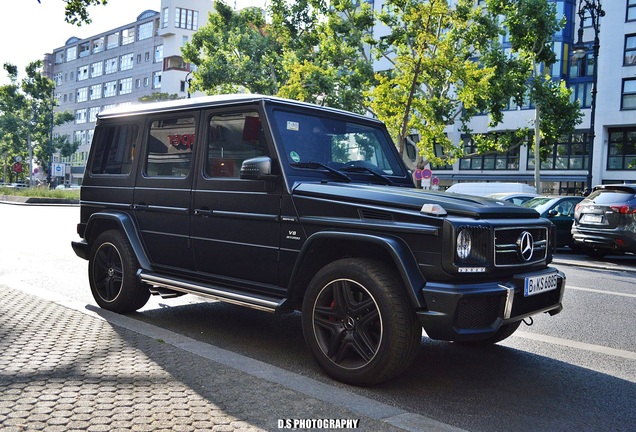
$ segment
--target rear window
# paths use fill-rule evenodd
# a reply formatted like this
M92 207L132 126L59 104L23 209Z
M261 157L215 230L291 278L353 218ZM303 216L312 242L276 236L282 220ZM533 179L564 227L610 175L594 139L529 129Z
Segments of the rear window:
M97 175L105 174L118 175L125 175L130 174L135 152L135 146L137 138L138 128L137 124L110 124L101 126L97 129L93 143L94 148L93 158L90 169L91 173Z
M587 198L597 204L609 204L622 203L627 202L634 198L635 194L627 191L621 190L605 190L601 189L593 192Z

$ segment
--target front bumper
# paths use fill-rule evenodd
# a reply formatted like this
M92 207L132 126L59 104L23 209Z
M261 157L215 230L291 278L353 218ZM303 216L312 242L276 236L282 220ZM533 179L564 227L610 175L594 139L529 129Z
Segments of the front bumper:
M480 340L492 336L502 325L518 321L530 316L546 312L553 316L562 310L562 301L566 278L562 272L557 271L557 288L531 296L524 296L524 282L526 278L552 273L556 270L549 268L542 271L519 274L505 281L458 285L454 284L428 283L421 289L428 310L417 312L418 317L428 336L434 339L460 341Z

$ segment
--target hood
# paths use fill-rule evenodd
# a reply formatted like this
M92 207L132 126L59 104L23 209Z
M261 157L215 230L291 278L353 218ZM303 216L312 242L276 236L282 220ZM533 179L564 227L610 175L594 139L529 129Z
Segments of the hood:
M298 182L294 185L293 192L294 196L303 196L327 199L334 201L352 202L418 211L426 204L438 204L450 215L462 216L480 219L505 218L540 218L539 213L532 209L520 207L508 202L473 196L452 193L429 191L420 189L391 186L339 183Z

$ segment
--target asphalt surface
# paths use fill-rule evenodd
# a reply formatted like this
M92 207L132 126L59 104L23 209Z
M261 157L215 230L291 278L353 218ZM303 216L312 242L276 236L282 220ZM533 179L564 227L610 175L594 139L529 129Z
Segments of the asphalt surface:
M18 286L0 286L5 299L0 304L0 431L44 430L49 431L85 430L90 431L258 431L283 430L460 431L454 427L414 413L367 398L341 387L332 386L236 353L124 316L112 313L50 292L40 286L22 284ZM601 262L565 250L555 258L554 264L636 272L636 256L608 257Z

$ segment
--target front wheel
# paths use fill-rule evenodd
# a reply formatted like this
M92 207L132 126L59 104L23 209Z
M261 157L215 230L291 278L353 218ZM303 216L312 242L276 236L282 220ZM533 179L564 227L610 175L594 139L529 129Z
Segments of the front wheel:
M89 261L89 282L92 294L99 306L105 309L120 313L132 312L144 306L149 299L150 293L137 278L136 273L139 266L136 258L128 241L120 231L111 230L103 233L97 237L91 250Z
M394 271L380 262L361 259L343 259L327 265L310 281L303 303L302 312L302 325L306 342L317 362L329 375L343 382L355 385L373 385L393 377L404 371L414 359L421 341L421 328L405 292L405 287Z

